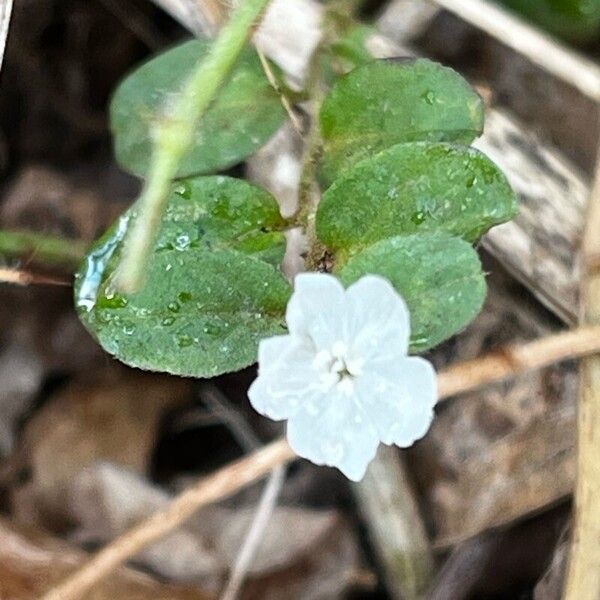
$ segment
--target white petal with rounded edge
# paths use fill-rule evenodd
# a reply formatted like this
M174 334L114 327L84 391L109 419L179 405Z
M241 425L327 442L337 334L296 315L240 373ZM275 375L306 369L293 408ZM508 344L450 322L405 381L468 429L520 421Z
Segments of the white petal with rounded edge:
M289 444L298 455L308 459L317 464L336 467L347 477L355 482L362 479L370 462L375 456L380 441L375 429L366 415L348 396L332 395L331 401L324 412L316 418L301 412L289 419L287 429L287 436Z
M277 336L261 340L259 347L259 374L248 390L248 396L253 407L260 413L276 420L285 419L296 413L300 405L311 407L319 404L320 393L317 376L313 366L314 354L311 348L291 336Z
M296 276L294 283L294 291L288 303L286 314L286 319L290 333L296 336L309 336L320 349L331 345L341 338L343 308L345 301L345 291L340 282L333 276L321 273L303 273Z
M385 352L399 357L407 354L410 335L410 319L408 309L403 299L388 281L380 276L368 275L363 277L346 290L346 302L344 318L345 341L352 346L356 354L361 354L365 359L371 355Z
M387 368L379 370L368 370L356 383L357 395L365 410L376 427L381 440L385 444L395 444L401 447L408 447L426 434L434 415L433 410L437 397L435 372L429 362L419 357L405 357L397 360L393 366L389 361L379 363Z

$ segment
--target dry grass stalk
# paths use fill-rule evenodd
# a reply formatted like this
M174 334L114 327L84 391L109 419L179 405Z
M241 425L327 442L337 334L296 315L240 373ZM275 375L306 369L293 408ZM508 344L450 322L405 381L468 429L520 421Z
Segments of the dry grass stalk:
M10 283L23 286L33 285L31 284L46 285L71 286L70 282L62 279L46 276L38 275L25 271L6 268L0 268L0 283Z
M2 65L8 34L13 3L13 0L0 0L0 69Z
M514 14L487 0L434 0L436 4L451 12L519 53L552 75L568 83L585 95L594 100L600 100L600 67L593 61L570 49L548 34L536 29Z
M76 600L84 597L88 590L141 550L178 527L194 514L199 508L230 496L244 487L262 478L276 467L287 463L295 458L295 454L284 439L279 439L252 454L229 465L203 479L174 499L165 510L154 515L114 541L102 550L82 568L45 596L41 600ZM518 346L510 347L504 351L451 367L439 373L439 395L441 399L514 376L525 371L544 367L555 362L600 353L600 325L559 334Z
M564 596L565 600L598 600L600 593L600 465L598 458L600 447L600 356L592 356L582 361L578 424L578 458L575 503L574 529L569 568ZM583 311L582 322L586 324L600 324L600 237L600 159L597 164L595 183L590 199L589 214L583 248L583 277L581 294Z

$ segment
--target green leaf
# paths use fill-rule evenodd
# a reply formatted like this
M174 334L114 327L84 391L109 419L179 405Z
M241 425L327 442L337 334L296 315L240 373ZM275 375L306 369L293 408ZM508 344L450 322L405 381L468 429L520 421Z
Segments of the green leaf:
M420 352L433 347L465 327L479 312L485 299L486 289L485 281L477 253L468 243L458 238L442 234L416 234L385 239L365 249L354 256L336 273L346 286L367 274L377 274L387 278L405 299L411 313L411 352Z
M236 164L261 147L283 123L285 114L277 94L267 80L257 55L249 47L242 55L228 82L220 91L215 101L202 120L193 146L182 162L178 174L182 176L216 172ZM170 98L177 92L195 65L210 49L210 41L192 40L177 46L148 61L124 79L116 90L110 106L110 117L117 160L122 167L136 175L143 176L147 173L152 146L152 124L163 117Z
M443 143L416 142L397 145L361 162L344 173L324 194L318 209L316 226L319 239L334 251L342 251L367 245L384 238L411 233L444 231L474 242L493 226L511 219L516 214L517 200L505 176L485 155L475 149Z
M285 238L283 232L287 222L281 217L276 200L266 191L242 180L223 176L207 176L181 180L174 184L156 246L161 248L203 244L213 248L233 248L277 266L281 264L285 250Z
M255 361L258 342L264 337L284 332L284 311L292 289L279 270L259 257L281 258L283 237L275 228L282 225L275 202L269 194L242 181L224 177L204 177L181 181L175 184L151 261L146 285L140 293L126 297L113 293L111 284L121 251L123 239L134 213L130 210L91 250L77 275L75 290L75 300L81 319L105 350L127 364L140 368L196 377L209 377L243 368Z
M444 141L468 144L483 132L484 108L481 99L463 78L453 70L426 59L377 60L356 69L339 79L325 100L320 113L320 122L324 144L321 178L328 185L341 172L363 159L398 143L418 141Z

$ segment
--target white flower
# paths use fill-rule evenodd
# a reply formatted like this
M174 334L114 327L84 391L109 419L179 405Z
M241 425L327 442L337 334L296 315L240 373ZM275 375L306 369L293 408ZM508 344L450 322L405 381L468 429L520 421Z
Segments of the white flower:
M337 467L350 479L357 481L363 477L369 463L375 456L379 442L408 447L428 432L437 398L435 370L427 360L407 356L410 332L409 313L403 300L387 280L377 276L365 276L345 290L336 278L328 274L306 273L296 276L294 292L288 304L286 318L290 334L263 339L258 347L259 374L248 393L252 405L260 413L276 420L287 419L287 436L289 444L297 454L317 464Z

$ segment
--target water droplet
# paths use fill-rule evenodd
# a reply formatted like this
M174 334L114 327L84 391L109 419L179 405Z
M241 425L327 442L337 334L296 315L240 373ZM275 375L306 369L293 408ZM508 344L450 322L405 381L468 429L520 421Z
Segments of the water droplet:
M123 308L127 306L128 302L126 298L118 294L110 293L100 298L98 303L99 307L103 308L114 309Z
M130 215L126 214L119 219L116 229L106 242L92 250L86 257L81 280L78 286L76 298L76 304L79 309L89 312L93 309L96 303L99 289L104 278L106 268L115 251L122 241L126 233Z
M173 324L175 322L175 318L170 316L168 317L163 318L161 322L163 326L169 326Z
M190 347L193 343L193 338L186 334L184 334L177 337L177 345L181 348Z
M475 175L471 175L467 180L466 182L466 186L467 188L471 188L475 185L477 181L477 177Z
M191 243L190 237L186 234L181 234L176 237L174 248L177 250L182 251L190 247Z
M192 194L191 185L186 181L181 181L177 186L174 191L177 194L183 198L189 200Z
M427 104L432 105L434 104L435 100L435 95L433 91L429 90L428 90L421 95L421 97Z
M425 214L422 210L418 212L411 215L411 220L414 224L418 225L424 222L425 218Z
M167 306L168 310L174 313L178 313L179 312L181 307L180 307L179 303L172 301L174 302L170 302Z
M135 327L132 323L128 323L123 326L122 330L125 335L132 335L135 331Z

